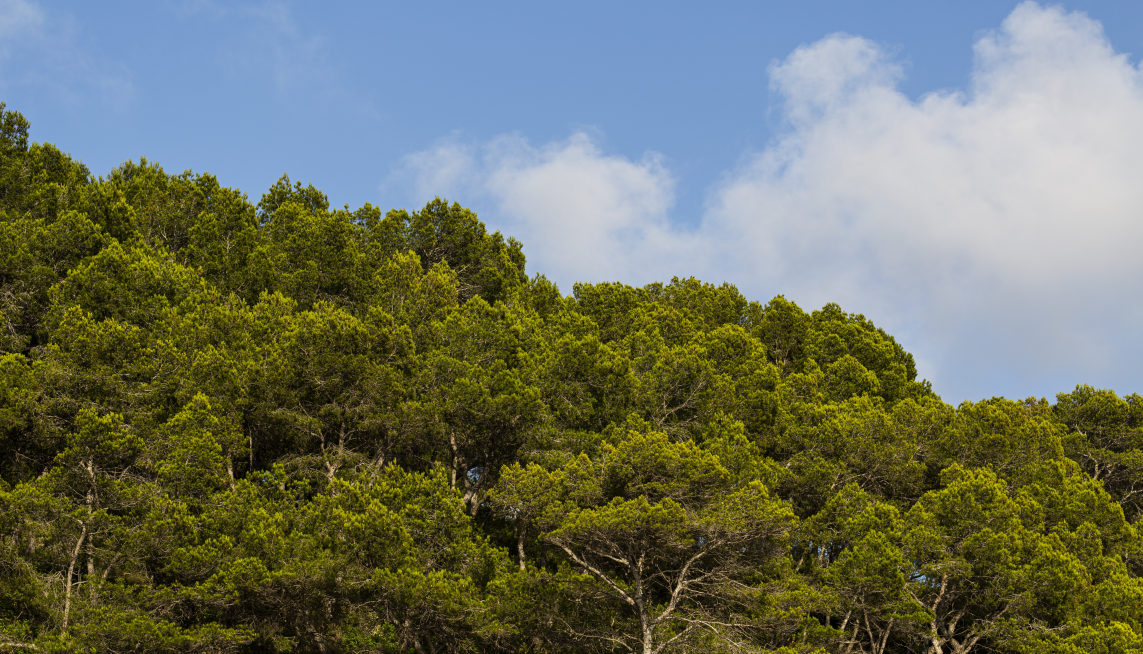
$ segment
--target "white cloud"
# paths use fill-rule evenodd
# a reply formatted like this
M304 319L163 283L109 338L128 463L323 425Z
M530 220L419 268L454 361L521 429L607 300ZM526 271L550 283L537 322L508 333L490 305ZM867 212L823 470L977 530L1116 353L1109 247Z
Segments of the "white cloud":
M411 177L416 199L427 199L439 195L456 197L455 193L478 190L481 185L476 164L472 154L472 148L461 144L452 139L438 143L434 148L407 156L404 161L405 169L401 177Z
M561 282L617 278L636 283L694 273L712 282L730 280L756 300L782 292L810 309L832 300L865 314L896 335L923 361L923 371L949 401L991 395L1052 394L1080 381L1138 390L1143 350L1136 335L1143 327L1143 155L1143 74L1107 42L1100 24L1084 15L1025 1L997 29L977 41L971 88L910 99L896 88L903 70L883 47L859 37L836 33L799 49L770 67L771 86L783 103L784 133L712 188L700 228L688 232L671 224L672 176L653 153L638 161L604 153L585 135L537 148L513 136L479 147L448 144L406 159L407 168L426 188L437 183L474 193L490 204L495 225L524 240L530 270L544 272Z
M669 255L689 251L691 247L669 224L667 215L673 203L673 180L656 153L647 153L640 161L604 154L590 136L580 131L565 141L536 148L519 136L503 136L481 146L464 145L453 139L406 158L398 178L410 178L419 199L436 195L473 200L475 206L491 205L495 215L494 226L524 242L530 270L544 273L570 291L571 282L613 280L646 283L686 267Z
M504 137L493 143L485 160L490 172L486 186L497 199L502 217L525 239L531 238L533 255L559 279L576 278L585 281L615 280L650 281L670 270L671 255L681 247L666 217L673 202L673 181L656 153L647 153L639 162L604 154L585 133L577 133L565 142L535 149L519 138Z
M1143 290L1143 259L1137 255L1143 235L1143 78L1138 69L1112 50L1099 24L1084 15L1029 3L1020 4L998 30L977 41L973 85L967 93L938 92L912 102L893 86L900 72L877 45L856 37L836 34L799 49L770 70L773 83L786 102L790 131L716 190L703 230L746 275L756 272L814 305L832 299L879 317L934 361L928 373L957 397L999 381L1010 392L1048 392L1070 375L1070 382L1138 383L1140 377L1122 367L1122 357L1142 354L1132 334L1143 326L1134 300ZM768 243L769 266L753 266L755 253L737 246L732 237Z

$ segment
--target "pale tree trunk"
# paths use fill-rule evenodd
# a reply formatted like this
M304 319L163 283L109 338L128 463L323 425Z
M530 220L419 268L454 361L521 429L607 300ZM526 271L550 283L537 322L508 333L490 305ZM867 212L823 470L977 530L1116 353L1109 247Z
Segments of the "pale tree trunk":
M526 527L517 523L517 550L519 567L521 571L526 571L526 566L525 541Z
M374 461L370 467L369 488L372 488L376 480L377 475L384 467L386 460L385 451L379 447L378 452Z
M847 643L846 654L848 654L853 651L853 648L856 644L858 639L859 623L855 620L853 624L853 630Z
M863 614L865 626L865 630L870 642L872 654L884 654L888 638L894 622L891 618L889 622L884 629L880 631L880 639L874 632L874 626L870 620L867 612L863 610Z
M950 639L950 643L954 646L951 654L968 654L982 637L981 635L972 636L962 644L954 639Z
M425 638L429 648L426 649L420 638L419 639L415 634L413 638L414 649L419 654L435 654L436 651L431 638Z
M879 646L875 646L875 654L884 654L886 650L888 638L891 632L892 627L895 619L891 619L882 634L882 637Z
M328 649L325 642L324 636L320 632L314 631L314 637L319 649L320 654L328 654Z
M85 500L87 511L87 519L81 523L81 533L76 543L70 559L65 581L65 598L62 625L62 632L66 633L70 618L71 598L74 585L73 581L76 565L84 545L88 540L88 525L92 518L94 501L93 490L88 490ZM95 478L93 461L87 460L85 467L93 483ZM89 569L93 568L91 557L91 549L89 545L88 552L88 565Z
M339 428L338 451L339 460L344 457L345 444L347 436L345 421L343 416Z
M100 577L100 585L105 583L113 566L119 557L118 553L111 558L103 572Z
M847 626L848 626L852 611L846 613L839 628L838 628L844 638ZM855 638L852 638L847 641L843 641L842 644L846 645L845 654L849 654L852 650ZM832 628L831 615L826 615L826 626Z
M327 469L327 477L331 482L334 480L336 473L340 468L344 459L344 451L347 434L344 418L342 418L339 428L336 461L331 463L326 447L324 433L320 436L322 445L322 450L324 463Z
M66 633L68 626L70 614L72 589L73 585L72 581L75 566L83 545L87 536L87 524L85 521L82 525L81 533L77 541L70 560L65 581L65 598L62 625L62 633Z
M460 457L457 443L455 433L450 431L449 438L450 445L452 452L452 464L450 474L450 484L452 489L458 490L458 470L463 462Z
M634 600L641 624L643 648L643 654L654 654L654 627L646 605L643 586L643 568L644 560L642 556L629 566L634 576Z
M481 478L474 484L469 476L469 462L461 455L455 432L450 431L449 437L450 447L452 451L452 464L450 474L450 486L455 490L462 490L462 500L465 504L471 516L475 517L479 510L483 497L480 488L484 480L483 476L487 471L483 472Z
M946 640L941 637L937 622L939 618L939 608L948 589L948 576L947 574L942 577L939 591L934 601L929 605L927 605L911 592L907 590L917 604L928 610L933 616L930 622L929 644L925 650L925 654L944 654L943 646Z

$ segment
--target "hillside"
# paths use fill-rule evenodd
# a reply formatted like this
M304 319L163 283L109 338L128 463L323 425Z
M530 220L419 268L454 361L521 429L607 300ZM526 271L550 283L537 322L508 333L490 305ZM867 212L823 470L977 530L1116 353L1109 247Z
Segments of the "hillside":
M98 176L54 145L31 142L26 119L0 105L0 651L105 652L551 652L1122 653L1143 651L1143 398L1081 385L1048 401L993 398L950 407L917 373L912 355L864 317L833 304L808 312L779 295L764 303L744 298L733 285L678 279L644 286L578 283L568 295L525 267L524 245L487 229L472 211L438 198L417 211L332 208L323 192L284 176L255 202L206 173L171 174L144 158Z

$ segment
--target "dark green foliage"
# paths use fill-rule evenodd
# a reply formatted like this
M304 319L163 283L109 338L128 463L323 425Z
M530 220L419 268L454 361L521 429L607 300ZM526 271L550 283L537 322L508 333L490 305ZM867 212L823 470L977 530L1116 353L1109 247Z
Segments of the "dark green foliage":
M1099 479L1134 521L1143 516L1143 398L1136 393L1120 399L1112 390L1098 390L1082 384L1071 393L1060 393L1052 409L1054 418L1067 426L1068 434L1062 438L1068 456L1080 463L1093 478Z
M101 179L53 146L30 142L28 121L0 104L0 651L105 652L540 652L1123 653L1143 651L1143 398L1082 386L1048 401L995 398L949 407L920 379L912 355L867 319L832 304L808 313L780 295L761 305L731 286L678 278L637 288L620 283L576 284L569 298L541 274L528 279L522 244L488 230L472 211L437 198L418 211L332 208L322 191L283 176L256 204L208 174L169 174L152 161L126 162Z
M521 243L510 237L506 240L497 232L489 234L473 212L454 203L450 206L445 199L436 198L419 211L392 210L378 223L367 219L372 239L379 251L385 254L410 251L418 256L426 272L438 263L444 263L457 273L459 296L462 303L477 294L490 303L505 299L512 290L527 283L524 267L525 261Z

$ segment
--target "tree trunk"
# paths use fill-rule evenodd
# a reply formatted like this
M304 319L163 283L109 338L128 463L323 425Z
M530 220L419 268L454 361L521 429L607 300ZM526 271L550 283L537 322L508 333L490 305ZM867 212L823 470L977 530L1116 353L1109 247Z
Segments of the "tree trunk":
M654 654L654 627L646 603L643 591L643 560L642 556L630 566L634 579L634 597L636 609L639 616L642 632L643 654Z
M309 610L305 610L304 613L308 629L310 630L319 649L320 654L327 654L328 651L323 634L314 626Z
M874 654L884 654L887 646L887 641L894 623L896 619L890 619L882 634L879 645L875 643L874 646Z
M71 602L73 572L78 558L87 535L87 525L85 521L82 525L81 533L72 554L66 576L65 585L65 599L61 633L66 633L68 626L70 614Z
M458 470L462 463L460 458L457 444L455 434L450 431L449 438L450 445L452 452L452 463L450 475L450 485L454 490L458 489Z
M516 528L517 532L517 550L519 567L521 571L525 571L526 569L525 539L526 529L524 526L518 524Z
M85 578L89 580L93 579L95 576L95 564L94 555L95 557L93 542L92 538L88 538L86 544L86 560L87 574Z

